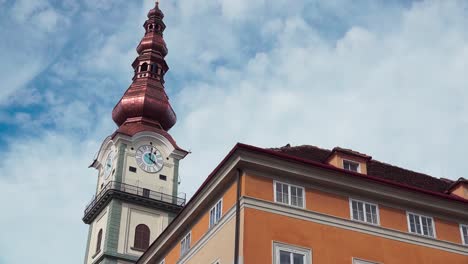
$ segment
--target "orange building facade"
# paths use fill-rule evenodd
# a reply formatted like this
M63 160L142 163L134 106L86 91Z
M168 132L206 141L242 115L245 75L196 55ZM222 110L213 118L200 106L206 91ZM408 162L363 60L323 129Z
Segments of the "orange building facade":
M290 147L267 149L238 144L207 179L187 205L140 258L137 263L173 264L180 263L246 263L300 264L344 263L366 264L381 263L437 263L468 264L468 201L465 195L466 180L453 181L436 178L375 161L371 157L351 150L336 148L330 151L310 146Z

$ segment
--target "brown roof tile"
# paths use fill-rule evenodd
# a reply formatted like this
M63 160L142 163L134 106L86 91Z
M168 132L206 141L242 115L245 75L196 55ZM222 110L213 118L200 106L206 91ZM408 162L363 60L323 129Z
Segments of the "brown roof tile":
M440 179L421 173L416 172L385 163L375 160L369 160L367 164L367 174L376 177L381 178L398 183L440 193L444 193L451 185L453 181L446 179ZM296 146L292 147L289 144L280 148L272 148L271 150L300 158L322 163L325 164L327 159L332 152L331 150L324 149L314 146L306 145ZM358 153L363 156L370 157L366 155L349 149L337 148L333 150L346 150L347 152Z

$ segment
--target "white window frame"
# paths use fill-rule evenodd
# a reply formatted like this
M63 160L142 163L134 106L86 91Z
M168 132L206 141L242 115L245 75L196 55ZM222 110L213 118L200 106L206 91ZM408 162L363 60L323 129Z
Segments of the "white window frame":
M349 171L354 172L361 173L361 164L358 162L347 159L343 159L342 162L343 169ZM345 162L348 162L353 164L357 164L357 171L353 171L351 170L345 169Z
M305 189L304 187L292 184L274 180L273 182L274 202L277 203L303 209L306 208L306 194ZM278 199L276 189L277 183L285 185L289 186L288 187L288 203L286 203L278 201ZM291 191L291 187L293 187L298 188L302 190L302 197L303 203L302 201L302 206L293 205L292 202L291 195L292 197Z
M222 198L210 209L209 214L209 228L213 227L214 226L222 219L223 204L223 200ZM214 216L215 218L213 222L212 220L212 211L214 211ZM219 208L218 209L218 204L220 204ZM219 214L216 213L218 213L217 211L219 210ZM216 217L219 215L219 218Z
M378 264L381 262L376 262L362 259L353 257L352 259L352 263L355 264Z
M463 245L468 246L468 238L466 239L465 239L463 231L463 229L466 229L468 233L468 225L464 224L460 224L460 226L461 240Z
M289 253L303 254L305 259L304 264L312 264L312 253L311 249L296 246L282 243L278 242L273 242L273 264L279 264L280 258L279 259L280 250L282 251L291 252Z
M406 212L407 218L408 232L412 234L429 238L437 238L436 231L435 221L434 221L433 217L432 217L422 214L409 211ZM412 232L411 229L410 218L410 214L414 215L419 217L420 222L419 223L421 227L421 234L417 233L417 230L416 232ZM432 230L433 232L433 236L427 235L424 234L422 226L422 217L426 218L431 219Z
M183 237L180 243L181 247L180 256L182 257L184 256L190 251L191 247L191 232L189 232ZM185 244L188 238L188 248L185 249L183 245L185 241Z
M375 203L372 203L367 201L351 198L349 198L350 217L353 221L364 223L373 225L380 226L380 218L379 205ZM352 202L354 201L359 203L363 203L364 217L364 221L363 221L356 219L353 218L353 213ZM377 223L367 222L366 219L366 210L365 206L366 204L377 207L376 208L376 217Z

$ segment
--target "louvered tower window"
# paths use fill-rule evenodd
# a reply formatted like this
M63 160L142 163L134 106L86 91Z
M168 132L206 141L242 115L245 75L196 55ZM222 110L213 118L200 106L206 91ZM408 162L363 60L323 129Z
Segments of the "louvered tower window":
M136 226L135 231L134 248L139 249L145 250L149 247L150 239L150 230L147 225L142 224L138 224L140 225Z

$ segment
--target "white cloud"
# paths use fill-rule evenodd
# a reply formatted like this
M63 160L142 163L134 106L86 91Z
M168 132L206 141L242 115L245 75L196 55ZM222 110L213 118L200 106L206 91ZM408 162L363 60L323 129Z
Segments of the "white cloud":
M88 236L80 217L86 202L91 196L95 184L92 171L86 168L90 159L99 145L98 141L88 140L81 142L59 134L47 133L33 139L17 139L12 142L11 147L4 155L4 159L0 163L2 174L0 178L1 193L0 198L3 202L2 209L8 214L2 214L0 224L9 227L2 231L2 238L8 239L0 239L3 263L21 263L33 261L37 263L54 263L47 251L61 249L56 257L67 258L70 263L81 263L84 245Z
M194 183L201 181L235 142L240 141L267 147L281 146L287 143L298 144L314 144L331 148L338 145L355 149L372 155L378 159L438 176L456 179L468 169L462 154L467 146L459 141L468 130L466 102L468 98L468 92L465 88L468 81L467 31L468 22L459 5L464 3L454 1L449 3L435 2L416 4L405 12L389 33L376 30L379 25L350 27L334 44L322 38L316 29L299 17L292 17L282 22L277 21L272 22L277 33L272 49L259 53L247 60L244 67L223 67L206 74L214 74L210 82L188 83L173 100L177 109L184 108L175 132L180 144L191 149L195 153L181 165L182 175L187 175L182 188L194 192Z
M0 104L8 104L8 99L21 89L23 89L46 68L60 50L66 39L62 33L69 27L68 19L53 7L50 4L47 0L32 1L28 0L15 1L13 5L0 11L0 23L3 25L0 28L0 35L6 36L0 44L0 78L2 81L2 89L0 89Z
M431 1L414 4L407 8L385 8L374 3L369 7L337 1L249 1L207 1L184 0L161 3L168 27L165 36L170 51L168 61L171 69L166 88L179 119L171 133L181 146L193 151L181 164L182 190L191 194L237 141L265 147L275 147L287 144L312 144L330 148L339 145L368 153L377 159L439 176L457 178L468 170L464 157L467 146L463 137L468 131L468 73L468 25L465 1ZM22 226L21 234L15 238L27 236L30 240L13 243L2 238L11 236L13 228L0 237L3 261L10 263L24 263L26 259L39 263L52 263L45 253L54 248L73 263L82 263L88 227L81 222L82 210L95 189L95 173L86 169L104 137L113 132L111 110L118 98L128 86L132 72L130 65L136 55L134 50L143 33L141 27L148 9L154 4L150 0L141 5L126 1L100 1L94 11L91 1L85 1L85 9L78 16L90 30L80 38L83 48L72 50L56 59L51 59L50 49L60 48L50 31L61 29L61 23L52 16L42 22L41 35L33 36L25 45L18 36L16 24L5 23L12 28L0 27L0 34L12 34L12 41L0 44L2 88L0 92L0 101L17 101L26 96L25 106L41 101L50 108L36 118L23 111L15 113L18 122L29 123L30 135L9 138L10 146L1 152L0 200L10 200L5 209L12 213L0 219L1 226ZM34 89L15 93L51 65L51 87L37 94ZM61 12L39 0L16 14L18 18L51 10ZM0 120L8 120L10 116L0 112ZM44 123L54 125L48 130L41 127ZM52 237L44 244L43 236ZM20 65L21 71L11 65Z

